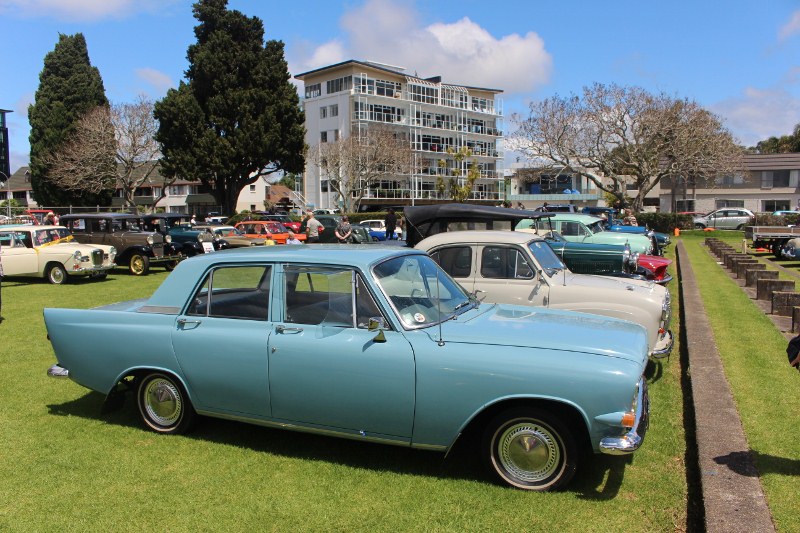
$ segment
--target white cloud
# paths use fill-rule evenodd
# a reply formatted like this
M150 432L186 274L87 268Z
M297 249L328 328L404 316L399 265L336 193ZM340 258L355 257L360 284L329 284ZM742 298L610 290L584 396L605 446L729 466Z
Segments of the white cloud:
M524 35L512 34L498 38L467 17L455 22L438 22L425 26L418 20L418 14L410 8L390 0L369 0L360 7L345 13L341 20L344 40L325 43L295 62L300 68L297 72L309 70L348 59L367 60L405 67L408 73L426 77L441 75L444 82L500 89L507 93L529 93L549 81L552 65L552 58L545 48L543 40L533 31Z
M741 97L726 100L710 106L711 110L722 117L726 125L734 134L743 145L751 146L772 136L778 137L791 134L796 124L800 123L800 99L787 90L785 84L777 87L763 89L748 87Z
M156 93L160 96L165 95L168 89L175 87L175 84L169 76L157 70L150 68L140 68L135 71L137 77L147 83L154 88Z
M94 21L106 19L120 18L138 12L163 10L165 5L173 3L179 0L18 0L0 0L0 14L7 15L14 15L28 18L43 17L69 21Z
M793 12L791 17L789 21L780 28L778 38L782 41L790 37L795 34L800 33L800 10L796 10L798 11Z

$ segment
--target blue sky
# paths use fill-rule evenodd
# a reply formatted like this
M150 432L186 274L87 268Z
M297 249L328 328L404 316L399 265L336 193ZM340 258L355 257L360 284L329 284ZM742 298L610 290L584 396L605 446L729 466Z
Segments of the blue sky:
M367 0L280 2L262 0L229 0L228 7L264 20L266 38L283 40L292 75L347 59L371 60L401 66L424 77L442 75L445 82L501 89L507 130L512 127L510 114L525 113L528 103L558 94L566 96L596 82L640 86L652 91L692 99L717 114L742 144L750 145L772 135L787 135L800 120L800 2L785 0L712 2L675 0L670 2L596 1L548 2L538 0L476 1L425 1ZM93 65L99 68L109 100L116 103L132 102L139 93L158 100L181 80L186 69L186 47L194 41L191 0L0 0L0 42L2 73L0 80L0 108L14 110L8 117L11 146L11 171L29 162L27 107L33 100L45 55L54 49L59 34L84 33Z

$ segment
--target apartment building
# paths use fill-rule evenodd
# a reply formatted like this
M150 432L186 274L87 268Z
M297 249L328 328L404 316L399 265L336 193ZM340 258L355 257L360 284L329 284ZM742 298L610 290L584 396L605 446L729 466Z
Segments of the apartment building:
M350 60L296 75L304 84L303 104L306 116L306 143L311 147L327 142L332 142L376 125L393 129L408 142L414 156L410 174L395 176L369 188L362 201L361 210L369 210L392 206L416 205L449 200L437 188L437 177L466 176L466 167L474 161L481 173L473 188L471 201L495 204L504 198L502 156L498 146L502 136L502 102L498 97L502 90L444 83L440 77L422 78L399 67L365 61ZM303 189L307 205L320 208L337 208L341 201L329 185L328 179L313 162L307 161ZM473 155L460 163L447 150L457 151L462 147L468 148Z

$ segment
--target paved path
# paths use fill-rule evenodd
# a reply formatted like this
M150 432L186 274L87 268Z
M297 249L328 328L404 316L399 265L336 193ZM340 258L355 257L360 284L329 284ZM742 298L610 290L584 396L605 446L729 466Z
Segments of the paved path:
M685 320L685 328L695 416L699 467L705 513L706 530L710 532L768 532L775 531L755 467L743 431L739 415L728 384L692 268L682 241L678 241L676 247L679 269L682 304Z

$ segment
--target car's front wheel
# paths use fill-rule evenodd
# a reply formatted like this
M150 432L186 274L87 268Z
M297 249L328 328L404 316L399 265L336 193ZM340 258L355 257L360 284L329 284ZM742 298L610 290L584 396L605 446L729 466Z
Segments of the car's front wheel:
M176 260L165 263L165 270L169 272L173 271L177 266L179 262L179 260Z
M129 270L131 274L139 276L142 275L146 275L149 271L149 257L141 254L135 254L130 257L129 266Z
M483 442L483 452L490 472L502 482L521 489L539 491L556 490L566 485L574 475L577 468L578 458L577 449L574 438L568 428L552 415L542 410L534 408L515 408L500 414L487 426Z
M145 425L154 431L164 434L178 434L186 432L192 426L195 416L195 412L182 387L174 378L162 373L154 373L145 377L139 385L137 394L139 411Z
M697 223L694 225L695 229L699 229L701 230L705 229L705 226L702 224L697 224Z
M53 263L48 265L45 273L45 277L49 283L56 285L64 284L67 281L68 277L66 270L63 265L57 263Z

